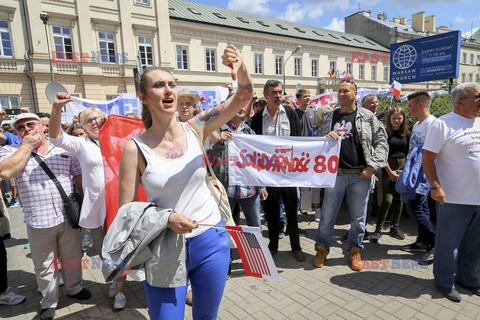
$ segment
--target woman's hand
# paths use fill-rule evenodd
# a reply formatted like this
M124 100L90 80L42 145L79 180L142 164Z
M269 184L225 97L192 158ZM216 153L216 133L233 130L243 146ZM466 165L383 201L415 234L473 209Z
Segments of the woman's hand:
M179 213L173 212L170 216L168 222L168 227L174 231L179 234L191 233L193 229L199 228L198 227L198 223L195 222L191 220L191 219L184 215Z

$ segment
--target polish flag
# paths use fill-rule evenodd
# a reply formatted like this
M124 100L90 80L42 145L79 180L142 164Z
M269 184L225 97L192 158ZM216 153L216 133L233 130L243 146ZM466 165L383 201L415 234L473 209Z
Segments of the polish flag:
M390 91L393 95L395 97L399 98L401 93L401 83L400 83L395 80L394 80L391 87Z

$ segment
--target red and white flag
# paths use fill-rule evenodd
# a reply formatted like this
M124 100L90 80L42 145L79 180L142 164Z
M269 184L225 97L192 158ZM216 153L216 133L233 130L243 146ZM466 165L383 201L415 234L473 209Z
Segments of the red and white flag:
M395 80L393 80L393 81L390 92L394 95L392 96L399 98L401 93L401 83L400 83Z
M246 275L264 279L266 280L281 281L274 262L270 252L258 227L238 226L225 226L230 235L234 240L240 255Z

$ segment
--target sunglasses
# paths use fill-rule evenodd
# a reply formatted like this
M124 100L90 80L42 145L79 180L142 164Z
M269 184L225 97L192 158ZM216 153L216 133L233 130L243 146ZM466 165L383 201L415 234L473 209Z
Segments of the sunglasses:
M41 123L32 121L30 122L26 122L26 123L15 126L15 129L18 131L23 131L27 126L30 129L34 129L34 128Z
M84 124L91 125L94 121L98 124L102 122L104 118L101 116L98 116L94 117L88 118L84 120Z

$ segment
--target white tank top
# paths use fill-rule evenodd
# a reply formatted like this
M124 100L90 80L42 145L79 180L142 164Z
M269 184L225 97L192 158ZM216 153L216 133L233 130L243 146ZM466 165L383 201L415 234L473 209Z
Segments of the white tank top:
M185 154L178 158L174 159L167 159L160 156L144 143L140 137L134 137L135 140L144 154L147 164L141 179L142 186L145 190L148 202L152 202L161 208L170 208L177 212L185 215L197 222L203 224L215 225L220 222L221 218L218 208L205 182L207 169L202 159L203 153L199 145L198 140L193 132L187 128L185 123L181 123L183 129L187 138L187 145ZM199 227L191 233L186 235L187 238L195 237L205 231L210 227Z

